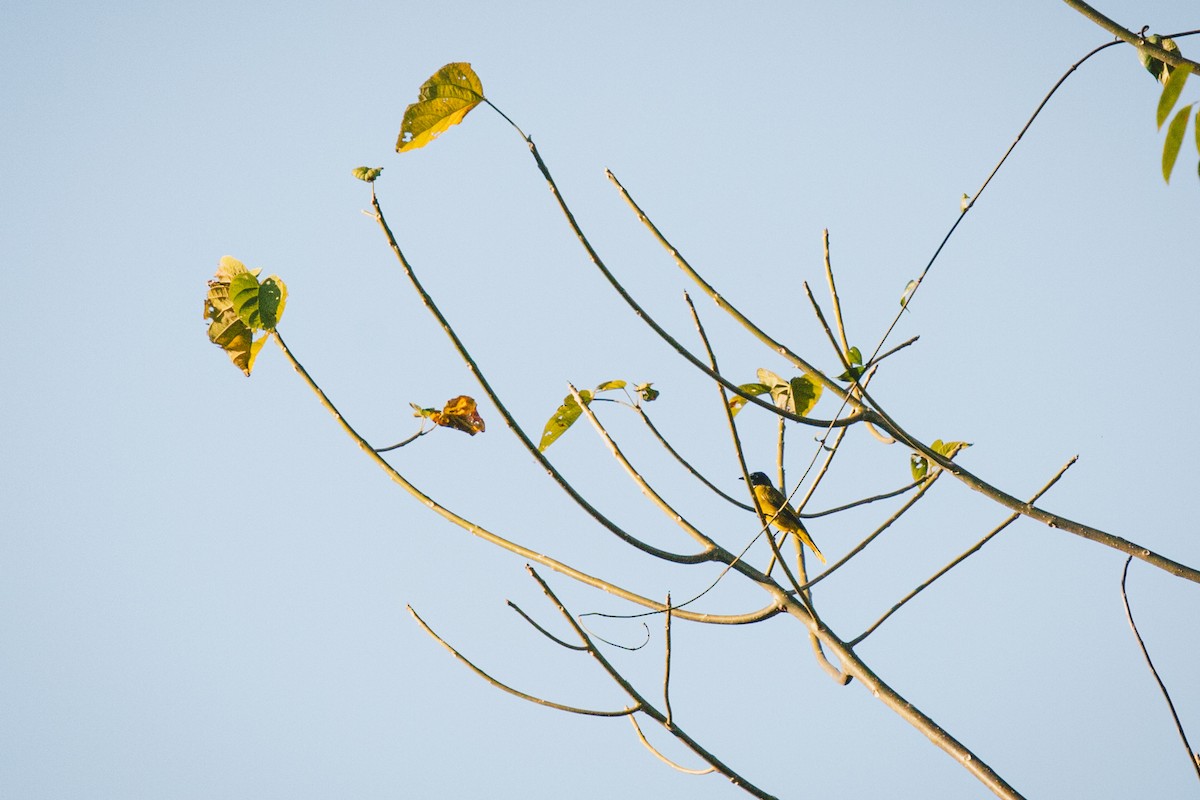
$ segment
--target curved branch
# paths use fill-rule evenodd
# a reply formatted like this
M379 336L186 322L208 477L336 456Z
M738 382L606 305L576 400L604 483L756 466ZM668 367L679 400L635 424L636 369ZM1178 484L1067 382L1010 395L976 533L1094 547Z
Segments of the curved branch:
M590 709L565 705L524 693L492 677L469 660L437 634L415 611L411 606L406 606L407 610L424 630L428 634L451 653L457 659L490 684L512 695L536 704L571 713L590 716L611 717L630 716L643 709L638 705L617 711L609 711Z
M686 459L682 457L662 434L652 422L641 405L636 405L632 408L638 412L644 422L655 437L674 458L679 463L698 480L716 494L730 503L747 511L753 511L753 507L736 499L722 490L710 481L691 465Z
M875 408L864 411L864 419L881 427L891 435L919 452L970 488L981 493L1013 511L1043 523L1049 527L1066 531L1140 559L1177 577L1200 583L1200 570L1175 561L1136 543L1079 522L1071 520L1022 501L979 478L955 462L947 459L907 433L871 399L866 398Z
M644 495L694 539L704 547L706 552L712 554L710 560L718 560L715 554L723 549L710 538L704 534L689 522L654 490L628 460L591 409L590 404L586 403L574 385L568 384L569 392L595 430L602 439L612 455L621 465L629 476L638 486ZM728 558L732 558L732 554L724 554Z
M756 338L797 367L811 374L826 388L857 409L860 405L846 390L804 359L763 331L723 297L715 288L702 277L666 238L635 201L611 170L606 170L606 175L617 188L622 197L652 234L669 253L683 272L687 275L721 308ZM824 427L830 427L832 423L791 415L776 407L760 400L759 404L786 418ZM836 421L844 426L856 420L853 416ZM743 392L735 387L725 384L730 389L743 396ZM705 369L711 376L716 374Z
M1200 755L1195 752L1190 745L1172 700L1166 687L1153 663L1147 648L1134 621L1126 590L1126 583L1128 572L1132 557L1126 559L1122 573L1120 588L1127 619L1146 662L1165 699L1177 730L1187 753L1189 761L1200 779Z
M1012 514L975 544L909 593L885 613L859 636L849 641L850 646L856 646L869 636L888 618L916 596L980 549L1021 516L1017 514ZM1078 455L1070 459L1031 499L1031 503L1050 489L1077 460Z
M564 641L548 631L528 614L510 600L505 603L523 618L527 623L544 636L564 648L577 651L585 651L587 648L581 645L573 645Z
M849 425L856 421L853 417L831 421L803 417L780 409L756 396L744 392L737 386L709 367L683 346L648 314L608 269L578 224L532 139L521 133L537 165L567 221L592 262L628 306L667 344L686 360L711 378L749 402L799 423L820 427Z
M1081 0L1063 0L1067 5L1100 27L1111 33L1119 39L1150 55L1157 60L1162 61L1174 67L1190 66L1195 74L1200 74L1200 63L1184 58L1177 52L1169 51L1147 41L1142 37L1124 27Z
M441 326L475 378L524 447L539 463L559 486L587 513L609 531L626 543L647 554L666 561L682 564L693 564L711 560L706 552L689 555L679 554L657 548L636 538L622 529L591 505L559 472L530 439L502 402L481 371L448 321L418 279L413 268L401 250L384 216L372 184L372 202L376 218L403 270L424 304Z
M641 743L650 753L673 769L682 773L690 775L699 776L716 772L716 767L710 766L705 769L688 769L668 758L652 745L648 741L637 722L635 716L629 715L629 719L634 728Z
M822 581L841 568L866 547L893 524L929 491L940 476L940 471L925 479L923 484L916 494L907 501L894 513L862 541L820 575L812 579L801 588L808 589Z
M772 796L751 783L702 746L677 725L645 699L628 680L624 678L592 643L590 638L539 574L531 567L526 567L529 573L586 645L590 654L615 683L619 685L638 706L638 710L655 720L697 755L712 766L735 785L762 800L775 800Z
M661 611L666 609L660 602L644 597L610 582L583 572L571 566L506 539L456 514L438 503L418 489L372 448L347 421L292 353L277 330L272 335L284 356L346 433L372 461L386 473L391 480L428 508L476 537L542 565L586 585L599 589L646 608ZM677 610L673 613L678 617L690 621L718 624L744 624L746 615L740 615L727 619L716 615Z

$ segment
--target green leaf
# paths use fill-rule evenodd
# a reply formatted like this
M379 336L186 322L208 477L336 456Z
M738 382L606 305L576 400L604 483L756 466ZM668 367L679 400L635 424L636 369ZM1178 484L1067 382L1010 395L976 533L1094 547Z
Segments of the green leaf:
M956 454L962 450L972 446L969 442L958 441L944 442L938 438L931 445L931 449L949 460L953 459Z
M1194 129L1195 143L1199 155L1200 153L1200 110L1198 110L1194 124Z
M421 86L418 102L409 105L404 112L401 131L396 144L396 152L406 152L424 147L447 130L461 122L470 111L485 100L481 83L469 63L457 62L443 66Z
M769 393L770 389L767 385L759 383L742 384L738 387L741 391L754 396L758 396L765 393ZM735 395L729 399L729 406L732 417L736 415L748 402L746 398L739 395Z
M619 389L623 389L627 385L625 380L611 380L602 383L596 387L595 392Z
M658 398L661 393L657 390L652 388L652 383L648 382L634 386L634 392L639 395L644 402L652 402Z
M383 167L370 168L365 166L361 166L354 169L352 175L358 179L367 182L374 182L383 171Z
M575 400L573 396L569 394L545 426L538 447L539 451L543 452L571 427L582 414L582 408ZM591 391L584 390L579 393L585 405L590 404L593 396Z
M809 375L805 375L791 379L790 384L791 395L795 409L795 413L806 417L819 400L822 394L824 387Z
M778 375L768 370L761 368L756 373L760 381L767 386L773 402L777 408L794 413L794 404L792 400L790 383L785 381Z
M414 403L409 402L414 411L413 417L423 417L432 420L441 412L435 408L423 408Z
M1190 67L1186 66L1175 70L1166 81L1158 104L1156 117L1157 125L1160 129L1174 107L1180 96L1190 74Z
M906 285L902 293L900 304L902 308L906 308L908 302L918 285L918 280L910 280Z
M254 272L244 271L235 275L230 284L229 293L238 316L252 330L274 330L283 312L287 295L286 286L278 276L272 275L260 284Z
M224 349L235 365L246 375L250 375L257 356L265 342L266 336L254 341L253 331L235 310L230 290L232 282L244 276L257 283L254 273L248 271L241 262L229 256L221 259L216 275L209 282L203 317L210 320L208 335L211 341Z
M910 456L910 467L913 479L917 481L921 480L926 476L928 469L928 461L923 455L914 452Z
M1137 49L1139 59L1142 64L1153 77L1164 84L1175 68L1154 57L1143 46ZM1165 39L1155 33L1145 38L1147 42L1157 46L1166 51L1178 53L1179 49L1177 44L1170 38Z
M852 381L856 380L864 374L865 370L862 365L862 358L861 351L856 347L851 347L848 352L846 360L850 363L851 367L838 376L838 380L847 381Z
M1180 150L1190 116L1192 105L1188 105L1181 109L1173 119L1169 126L1165 140L1162 159L1162 167L1164 179L1168 183ZM1177 73L1183 73L1181 68Z

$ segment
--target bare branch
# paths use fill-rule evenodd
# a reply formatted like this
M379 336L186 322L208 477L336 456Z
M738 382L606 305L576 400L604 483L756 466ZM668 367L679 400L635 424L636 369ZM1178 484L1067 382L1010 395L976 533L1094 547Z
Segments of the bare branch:
M834 279L831 262L829 229L825 228L822 233L823 253L823 259L827 281L833 305L835 319L840 337L841 348L840 352L848 354L850 349L844 323L840 301Z
M1188 66L1200 76L1200 63L1184 58L1177 52L1166 50L1127 29L1081 0L1063 0L1067 5L1100 27L1111 33L1119 39L1150 55L1154 58L1176 67Z
M1136 557L1177 577L1200 583L1200 570L1172 560L1136 543L1079 522L1074 521L1039 508L1030 503L1023 502L976 476L957 463L944 457L906 432L864 392L864 396L873 407L863 412L864 421L876 423L894 437L921 453L967 486L1015 512L1043 523L1052 528L1060 529Z
M734 307L707 282L702 278L663 235L609 169L606 175L642 222L674 259L679 267L720 307L763 343L801 369L810 373L828 389L845 400L849 395L843 388L805 360L782 344L769 336ZM857 418L853 416L833 421L824 421L798 416L753 397L753 401L776 414L801 423L823 427L852 424ZM733 385L721 379L722 386L742 396L751 398ZM716 378L717 372L701 367L710 376ZM858 406L857 401L851 401L851 405Z
M1127 619L1146 662L1164 697L1178 733L1187 753L1188 759L1200 780L1200 754L1193 751L1169 693L1153 663L1145 643L1140 634L1133 617L1126 590L1126 582L1132 557L1128 557L1125 562L1123 570L1120 588Z
M811 419L791 414L739 389L738 386L707 366L669 334L628 292L603 262L578 224L532 139L521 134L559 207L576 237L592 262L617 293L635 313L642 320L669 346L688 362L731 391L743 397L749 402L803 424L822 426L830 424L826 421ZM853 418L834 421L833 425L845 425L854 422Z
M618 711L608 711L589 709L565 705L524 693L497 680L475 665L438 635L415 611L410 605L405 607L422 628L457 659L490 684L510 694L533 703L572 713L590 716L613 717L631 715L642 709L637 705Z
M660 432L640 405L632 406L639 414L651 432L671 455L691 474L707 487L719 496L734 505L748 511L753 511L753 507L739 501L719 488L705 477L680 455L664 436Z
M709 766L708 768L695 770L686 768L668 758L649 743L637 722L635 716L631 715L627 718L629 718L643 746L657 758L675 770L685 774L698 776L712 773L717 771L715 767ZM670 723L668 718L668 727Z
M538 573L531 567L527 566L527 572L539 583L543 591L588 647L588 652L638 706L638 710L655 720L696 754L736 785L751 794L764 800L774 800L773 796L763 791L734 771L687 734L673 721L667 726L667 716L644 699L637 691L611 664L591 642L590 638Z
M655 491L628 460L591 409L590 404L585 402L574 385L568 384L569 392L595 430L599 434L612 455L622 466L630 477L638 486L646 497L702 546L705 554L709 556L706 560L717 560L716 552L722 549L710 538L697 529ZM643 549L652 547L646 543Z
M511 600L506 601L507 605L517 613L528 623L547 638L564 648L579 651L584 651L588 648L582 645L574 645L564 641L548 631L525 612Z
M1020 517L1018 514L1012 514L974 545L937 572L929 579L917 587L897 603L861 634L850 642L850 646L855 646L865 639L895 612L959 564L978 551L988 542ZM1079 456L1074 456L1034 495L1031 501L1035 500L1048 491L1077 460Z
M665 714L665 725L669 730L672 725L672 712L670 700L670 682L671 660L672 606L670 592L666 598L665 624L664 643L664 668L663 691Z
M834 508L818 512L802 513L798 515L806 519L817 518L834 514L862 505L868 504L891 498L905 493L921 485L925 479L919 479L893 491L857 500Z
M821 574L807 583L803 588L807 589L819 583L842 567L893 524L930 490L941 473L936 473L926 479L916 494L912 497L861 542Z
M412 484L366 442L348 422L289 349L279 333L275 331L272 335L284 356L346 433L374 463L386 473L390 479L422 504L474 536L583 583L639 605L659 611L664 609L659 602L622 588L611 582L592 576L566 564L504 538L456 514L435 501ZM739 615L727 621L716 615L677 611L676 615L686 620L722 624L743 624L743 616Z
M372 203L376 213L376 218L406 276L426 307L436 319L483 390L496 407L510 429L529 453L560 487L590 516L623 541L649 555L674 563L689 564L710 560L707 553L688 555L673 553L650 546L627 533L595 508L568 482L532 441L517 422L493 389L453 328L418 279L412 266L401 250L384 216L377 196L372 187Z

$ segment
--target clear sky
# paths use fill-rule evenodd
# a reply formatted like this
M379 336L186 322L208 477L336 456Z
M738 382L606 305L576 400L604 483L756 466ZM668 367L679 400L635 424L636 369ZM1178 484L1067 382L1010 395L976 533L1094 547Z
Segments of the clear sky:
M836 363L801 291L807 280L827 308L819 237L828 228L851 343L872 348L898 308L898 299L1046 91L1071 63L1110 37L1060 3L262 3L72 3L8 2L0 13L3 286L0 333L0 794L7 798L740 797L722 778L680 776L647 754L625 721L566 716L502 694L470 674L413 624L406 603L497 678L555 701L611 709L626 701L591 663L553 647L504 605L507 599L563 632L516 557L467 536L397 490L340 431L272 345L246 380L205 337L204 285L226 253L287 281L291 295L281 329L298 357L366 438L383 446L416 430L409 406L482 393L398 272L352 167L384 166L378 192L402 245L517 418L535 437L572 382L653 381L663 394L648 410L665 434L725 491L742 490L714 391L610 294L573 240L521 140L487 107L422 152L394 154L402 112L429 74L451 60L472 62L489 97L533 136L598 251L664 325L696 349L680 291L690 287L603 177L610 167L681 250L743 311L826 370ZM874 385L878 400L917 437L972 441L959 460L996 485L1025 498L1077 453L1081 458L1041 504L1198 566L1196 366L1200 185L1188 150L1170 187L1159 177L1158 88L1126 46L1101 53L1067 81L949 244L893 338L921 340L891 360ZM1118 594L1123 555L1023 520L889 621L858 649L871 668L1029 797L1180 797L1197 789L1163 702L1133 642ZM784 797L986 797L987 790L856 683L839 688L815 664L800 625L782 619L744 628L675 627L672 701L679 724L768 791ZM485 435L440 430L392 456L392 464L457 512L527 545L655 597L691 597L715 577L711 568L664 568L616 543L548 481L484 401ZM1007 516L983 497L943 479L910 515L815 592L827 623L847 639ZM1199 587L1135 561L1128 578L1134 613L1196 745L1200 745ZM550 449L553 460L605 513L663 548L691 550L683 535L637 494L590 429L576 429ZM705 495L647 439L632 413L607 405L601 416L657 487L731 549L753 537L756 520ZM896 488L908 480L908 452L855 431L811 511ZM750 382L757 368L789 369L704 302L699 303L727 375ZM1111 0L1100 7L1126 26L1164 32L1200 27L1195 2ZM838 559L898 507L895 500L810 524L825 555ZM645 649L611 656L652 697L660 682L662 633L654 617ZM757 609L764 595L729 579L695 606L717 614ZM741 418L753 468L773 468L773 422L750 409ZM555 576L552 583L575 612L629 613L633 608ZM789 433L788 475L799 476L813 454L812 430ZM644 641L640 623L593 621L595 632L624 645ZM696 763L652 730L669 755Z

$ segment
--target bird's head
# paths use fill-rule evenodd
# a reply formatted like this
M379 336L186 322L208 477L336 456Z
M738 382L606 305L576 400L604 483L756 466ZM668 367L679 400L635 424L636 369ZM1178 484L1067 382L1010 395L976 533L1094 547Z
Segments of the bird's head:
M766 474L762 472L755 472L750 475L750 484L753 486L772 486L772 483Z

